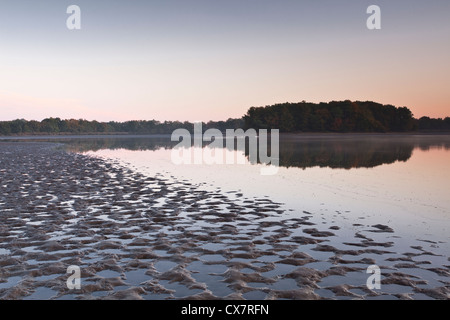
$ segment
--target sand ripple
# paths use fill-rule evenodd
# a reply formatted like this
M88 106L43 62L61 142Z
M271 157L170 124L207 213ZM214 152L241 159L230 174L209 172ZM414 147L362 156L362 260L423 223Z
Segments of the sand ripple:
M352 234L329 222L319 222L311 212L287 213L283 205L267 199L251 199L240 193L207 192L188 183L160 177L148 177L113 162L64 151L53 144L37 143L0 143L0 244L0 299L307 299L352 298L356 299L387 298L405 299L418 298L449 299L449 265L431 265L435 256L430 249L420 246L411 246L410 251L402 253L394 250L396 245L395 230L385 225L355 225ZM382 291L366 289L366 267L377 263L383 270ZM81 268L82 286L80 290L68 290L66 268L75 264Z

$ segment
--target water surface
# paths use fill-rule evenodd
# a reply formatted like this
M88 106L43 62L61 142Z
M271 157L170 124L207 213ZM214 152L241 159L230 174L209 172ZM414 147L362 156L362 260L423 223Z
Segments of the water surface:
M297 276L299 264L306 269L323 271L314 293L322 297L362 297L367 276L365 270L371 263L381 266L385 280L380 295L385 298L405 294L415 298L425 297L421 290L440 287L449 283L450 202L447 197L450 184L450 137L427 135L303 135L282 137L280 147L280 167L276 175L264 176L260 174L261 163L229 164L176 165L171 160L172 149L177 145L167 136L60 137L32 139L63 143L64 149L102 159L115 165L124 166L134 172L166 181L169 186L162 197L153 200L152 208L165 212L173 211L179 198L178 221L160 228L159 232L169 239L186 236L189 232L196 238L217 229L229 228L235 232L234 236L218 235L216 239L198 243L203 253L198 255L198 248L190 252L184 248L183 255L194 259L185 267L175 263L169 249L157 249L153 251L160 257L153 267L158 274L173 270L189 273L193 280L204 283L212 294L222 297L239 291L245 298L296 297L288 294L308 285L302 282L307 276ZM181 286L161 279L160 283L165 289L158 298L194 295L202 288ZM215 196L196 202L195 210L180 204L190 201L190 189L195 200L195 192L203 191ZM130 282L138 284L150 278L140 269L126 272L124 276ZM414 279L423 279L427 284L414 283L414 287L398 285L397 274ZM125 229L116 218L93 209L93 213L101 220ZM244 291L222 281L244 276L248 287ZM247 159L248 150L224 149L219 150L231 156ZM158 233L143 234L131 226L127 232L153 241ZM148 185L148 192L154 193L164 187L155 181L155 185ZM123 255L123 249L105 249L105 254ZM255 204L262 203L267 214L261 217ZM336 293L335 286L348 286L344 295ZM218 215L231 215L235 218L220 221ZM345 268L344 276L328 271ZM116 239L126 245L133 241ZM312 238L324 242L308 243ZM192 148L185 151L194 153L200 151ZM265 280L257 280L256 272ZM140 199L129 199L139 204ZM248 256L249 249L255 256ZM29 223L39 226L38 221Z

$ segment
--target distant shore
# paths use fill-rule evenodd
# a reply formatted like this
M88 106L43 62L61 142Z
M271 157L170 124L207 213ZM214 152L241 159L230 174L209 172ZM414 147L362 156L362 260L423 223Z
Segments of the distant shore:
M281 133L280 136L287 138L298 138L305 137L312 138L335 137L380 137L395 136L399 137L404 136L449 136L450 132L440 131L414 131L412 132L388 132L384 133L376 132L350 132L346 133L324 132L308 132L286 133Z
M170 138L171 134L169 133L163 133L157 134L153 133L145 134L134 133L130 132L126 133L122 132L115 132L101 133L91 132L89 133L47 133L25 134L4 135L0 135L0 140L28 139L32 139L65 138L69 139L74 137L97 138L106 137L110 138L121 137L153 137ZM384 133L376 132L349 132L345 133L329 132L308 132L280 133L280 136L286 138L313 137L311 138L332 137L366 137L375 136L379 137L386 136L435 136L450 135L450 131L412 131L410 132L388 132Z
M143 134L121 133L82 133L78 134L46 134L24 135L16 135L0 136L0 140L11 140L44 139L52 139L56 138L61 139L67 139L83 137L86 138L105 138L128 137L143 137L141 138L149 137L153 137L170 138L171 134Z

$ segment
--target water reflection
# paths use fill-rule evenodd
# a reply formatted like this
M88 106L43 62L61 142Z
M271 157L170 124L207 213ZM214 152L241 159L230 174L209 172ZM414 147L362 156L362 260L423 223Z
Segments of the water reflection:
M406 162L412 157L414 149L426 151L436 148L443 148L450 151L450 135L445 135L307 135L287 135L280 138L280 167L296 167L301 168L318 167L341 168L347 169L356 168L370 168L399 161ZM178 146L178 142L171 141L169 134L158 136L102 136L34 138L33 140L57 142L65 143L67 150L75 152L84 152L108 149L113 150L121 149L132 150L149 150L170 149ZM248 146L243 150L239 149L236 143L234 150L243 153L248 157ZM204 146L208 146L211 142L204 142Z
M443 148L450 151L450 136L446 135L438 136L433 136L367 135L350 135L346 136L338 135L310 135L302 136L286 135L280 141L280 167L287 167L307 168L314 167L326 167L336 169L369 168L397 162L406 162L412 157L414 149L418 149L425 151L437 148Z
M318 166L319 167L342 168L348 169L353 168L368 168L400 161L405 162L409 160L416 145L410 141L393 141L385 139L366 139L354 138L352 139L321 139L307 140L285 139L280 145L280 166L305 168Z

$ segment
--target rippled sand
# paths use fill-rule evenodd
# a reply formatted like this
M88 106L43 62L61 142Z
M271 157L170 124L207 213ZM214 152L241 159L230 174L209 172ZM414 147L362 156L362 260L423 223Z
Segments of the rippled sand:
M113 162L64 151L53 144L37 143L0 143L0 299L326 299L330 298L343 299L450 299L450 258L432 253L436 243L424 240L422 245L411 245L406 252L396 252L396 241L401 241L390 226L355 224L351 234L329 221L320 221L314 213L304 211L297 215L287 214L283 205L266 198L247 198L239 192L226 193L204 191L185 181L146 176ZM375 263L383 269L382 290L370 290L366 287L367 267ZM69 290L66 285L67 267L75 264L81 268L81 290Z

